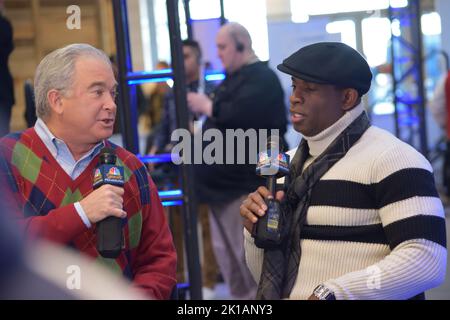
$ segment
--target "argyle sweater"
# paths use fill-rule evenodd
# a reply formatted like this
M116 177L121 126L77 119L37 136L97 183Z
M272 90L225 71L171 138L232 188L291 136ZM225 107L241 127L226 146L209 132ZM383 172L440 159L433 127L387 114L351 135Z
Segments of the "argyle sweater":
M0 142L0 173L8 178L8 183L21 207L18 223L27 235L41 237L54 242L71 246L130 279L138 288L142 289L150 296L157 299L167 299L176 282L176 256L171 236L155 186L143 164L132 154L124 149L106 141L106 145L116 150L117 164L124 167L125 190L123 203L127 216L123 224L123 231L125 239L125 248L116 260L101 257L96 249L96 225L88 229L79 216L73 204L82 199L93 191L93 175L95 167L99 161L97 155L81 175L75 180L71 179L55 160L33 128L20 133L7 135Z
M371 126L347 153L344 157L325 173L313 188L305 225L302 230L300 242L302 253L297 278L290 295L290 299L307 299L318 284L323 284L334 292L336 299L410 299L444 282L446 266L446 239L444 211L436 190L430 164L421 154L384 130ZM311 155L307 160L305 167L324 151L334 138L362 112L362 107L358 107L345 115L334 125L316 136L307 139ZM255 279L259 283L264 252L255 246L250 234L245 230L245 247L247 264Z

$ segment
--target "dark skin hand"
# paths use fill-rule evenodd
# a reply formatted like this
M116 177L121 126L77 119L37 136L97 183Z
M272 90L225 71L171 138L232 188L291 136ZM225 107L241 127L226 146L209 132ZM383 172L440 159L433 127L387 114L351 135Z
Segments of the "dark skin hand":
M273 197L267 188L261 185L255 192L249 194L247 198L243 202L240 207L240 214L244 219L243 223L248 232L252 232L253 225L257 222L259 217L262 217L265 213L267 209L264 199L272 199ZM284 191L278 191L275 197L277 200L281 200L284 196Z

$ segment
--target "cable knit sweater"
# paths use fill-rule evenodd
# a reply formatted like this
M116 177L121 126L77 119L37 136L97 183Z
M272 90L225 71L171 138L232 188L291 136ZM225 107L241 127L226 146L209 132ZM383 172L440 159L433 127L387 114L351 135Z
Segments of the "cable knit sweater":
M413 148L381 129L371 126L341 160L328 171L313 188L311 202L300 241L302 253L297 280L290 295L290 299L307 299L317 285L324 284L334 292L337 299L408 299L442 283L445 277L446 263L446 242L444 210L435 188L431 167L428 161ZM346 114L332 126L313 137L306 137L310 150L310 157L305 164L305 169L364 109L359 106ZM259 282L264 252L256 247L250 234L245 230L245 246L247 263L256 281Z

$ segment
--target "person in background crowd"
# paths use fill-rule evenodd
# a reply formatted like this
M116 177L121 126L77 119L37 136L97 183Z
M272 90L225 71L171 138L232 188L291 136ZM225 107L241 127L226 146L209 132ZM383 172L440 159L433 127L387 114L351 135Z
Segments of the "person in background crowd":
M206 204L200 203L198 206L198 215L202 233L203 262L202 267L203 291L203 299L209 299L214 298L214 288L217 280L218 272L218 267L212 247L208 212L208 208ZM184 40L182 44L186 77L187 90L190 92L199 92L209 95L214 91L214 85L210 82L205 82L201 66L202 64L202 52L199 43L194 40ZM160 127L154 136L154 142L149 154L164 153L170 153L173 147L170 137L173 131L177 129L175 98L172 90L169 90L165 97L163 115ZM178 207L171 207L169 210L173 228L174 238L177 250L178 260L178 282L184 282L183 236L181 220L181 213ZM164 184L165 179L170 178L172 187L178 185L179 178L175 166L168 164L158 165L156 170L151 170L152 176L157 176L159 180L164 180L160 183ZM202 120L197 118L197 114L189 113L189 121L191 125L191 133L194 134L194 126L200 131Z
M188 93L188 105L192 112L207 116L202 130L217 129L225 136L226 129L241 129L245 131L251 129L277 129L281 137L285 135L287 122L283 91L280 82L273 70L268 67L266 62L260 61L254 52L250 35L244 27L237 23L228 23L221 27L216 38L218 54L226 71L226 78L217 88L212 99L205 94ZM206 164L194 166L198 199L210 205L211 231L214 248L220 269L233 297L239 299L255 299L256 285L245 263L242 230L236 227L241 221L239 214L239 206L248 193L266 182L255 174L255 164L237 164L237 156L235 152L234 164ZM245 145L245 159L252 159L257 156L249 153L250 148L248 138ZM233 151L224 149L224 155Z
M446 146L444 155L443 172L443 184L445 188L445 193L447 197L450 197L450 124L449 126L450 118L450 70L441 77L441 78L436 87L431 100L429 103L429 108L434 118L437 123L445 132L446 142Z
M0 0L0 137L10 132L10 124L12 108L15 102L14 95L14 86L12 77L8 65L9 57L14 48L13 41L13 30L11 24L3 14L4 4L4 0Z

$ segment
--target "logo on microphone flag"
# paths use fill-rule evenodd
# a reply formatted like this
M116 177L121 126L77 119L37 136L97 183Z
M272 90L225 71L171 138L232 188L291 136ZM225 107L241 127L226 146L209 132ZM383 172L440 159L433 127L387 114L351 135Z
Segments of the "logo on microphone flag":
M101 180L102 182L102 176L101 172L99 168L97 168L94 173L94 185L100 182Z
M110 175L116 176L120 175L120 171L115 167L111 167L108 173Z
M257 165L261 166L267 164L270 160L268 155L267 152L261 152L259 155L259 157Z
M107 179L121 181L119 180L123 180L122 174L118 168L113 166L113 167L110 168L107 174Z

